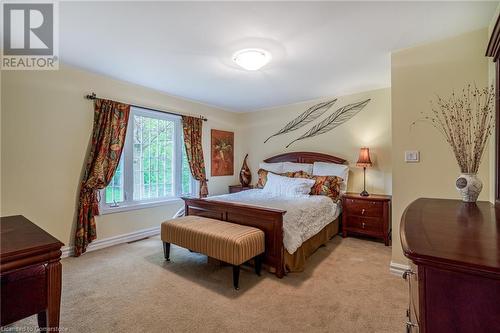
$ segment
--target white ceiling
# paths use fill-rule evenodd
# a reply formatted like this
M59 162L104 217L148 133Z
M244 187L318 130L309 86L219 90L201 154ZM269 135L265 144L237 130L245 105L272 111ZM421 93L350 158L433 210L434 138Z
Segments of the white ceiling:
M164 2L60 2L60 55L63 62L171 94L217 106L233 111L249 111L327 96L332 96L370 89L390 86L390 55L391 51L485 27L489 24L498 2L259 2L186 2L182 3ZM238 68L230 60L236 50L248 47L264 48L272 53L274 59L260 71L248 72Z

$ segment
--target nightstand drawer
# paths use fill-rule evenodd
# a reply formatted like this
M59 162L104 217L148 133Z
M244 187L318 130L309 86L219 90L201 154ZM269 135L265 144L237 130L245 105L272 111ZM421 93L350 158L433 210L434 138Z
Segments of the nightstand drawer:
M383 228L383 224L381 219L377 218L373 218L356 216L347 216L347 223L346 227L349 229L354 229L366 231L371 232L382 232Z
M356 215L362 217L366 216L367 217L382 217L383 213L383 202L377 201L363 200L359 200L346 198L344 201L346 208L350 215Z

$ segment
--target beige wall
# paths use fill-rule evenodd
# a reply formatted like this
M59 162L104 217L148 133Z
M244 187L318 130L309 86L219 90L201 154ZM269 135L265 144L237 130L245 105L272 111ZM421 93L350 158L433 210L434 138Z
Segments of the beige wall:
M419 197L459 198L454 186L455 180L460 171L448 145L439 133L429 125L421 123L411 129L410 124L420 116L420 112L429 110L430 102L436 95L447 96L454 89L459 92L467 83L475 83L480 87L484 87L488 81L488 61L484 55L487 41L487 28L448 39L392 53L392 142L393 156L392 160L393 178L393 225L392 229L393 241L393 262L406 263L400 246L399 231L400 218L405 207L412 201ZM490 191L489 155L485 154L479 173L484 185L480 200L488 200ZM415 164L405 163L403 158L405 150L415 150L421 152L421 162Z
M70 67L63 66L59 71L7 71L2 73L1 84L2 106L1 139L1 175L3 180L1 190L1 215L23 214L66 244L70 243L74 229L77 190L92 129L92 103L84 99L84 95L92 91L99 95L136 104L196 115L205 115L209 120L204 125L204 149L208 175L210 175L209 155L210 133L211 128L235 131L235 163L237 172L242 160L242 139L238 126L241 115L166 95L162 93ZM181 205L180 200L163 206L100 216L97 220L98 239L119 235L154 226L173 215ZM236 176L208 178L210 194L227 193L227 185L237 182Z
M391 136L390 87L346 96L335 96L339 99L329 112L346 104L356 102L368 98L372 99L368 105L350 120L330 132L311 138L299 141L286 149L285 146L313 126L316 122L293 132L272 138L266 144L262 143L267 137L281 129L285 124L316 103L328 100L328 98L278 107L245 114L243 119L245 126L241 135L245 138L245 147L249 155L249 165L252 171L253 182L257 182L256 175L259 162L266 158L285 152L302 151L313 151L331 154L346 159L350 165L349 186L347 190L361 192L363 185L362 169L355 167L360 147L366 146L370 148L371 156L375 166L367 171L367 191L374 193L391 193ZM328 114L324 114L321 119L325 118Z
M495 158L496 160L495 151L495 138L496 132L500 129L494 128L493 134L490 140L489 145L489 154L490 170L490 174L491 184L494 184L495 178ZM492 58L489 58L489 83L495 87L495 64L492 60ZM488 31L488 41L492 33L495 25L500 13L500 3L496 10L496 12L491 21ZM495 201L495 186L491 185L490 188L490 201L493 202Z

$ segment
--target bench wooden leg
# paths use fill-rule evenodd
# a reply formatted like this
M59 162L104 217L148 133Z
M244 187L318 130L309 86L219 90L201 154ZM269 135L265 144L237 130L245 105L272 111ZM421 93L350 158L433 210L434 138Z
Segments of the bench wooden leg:
M255 271L258 276L262 275L261 274L262 263L263 259L263 255L259 255L254 258L255 263Z
M170 243L164 242L163 242L164 258L165 256L166 261L170 261L169 255L170 257Z
M239 290L239 282L240 266L238 265L233 265L233 284L235 289L238 290Z

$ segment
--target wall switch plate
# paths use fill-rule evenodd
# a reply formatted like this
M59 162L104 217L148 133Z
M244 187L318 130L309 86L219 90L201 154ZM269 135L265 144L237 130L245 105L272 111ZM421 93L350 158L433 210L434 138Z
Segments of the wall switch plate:
M405 162L410 163L415 163L419 162L420 158L419 157L419 151L414 150L412 151L405 151Z

